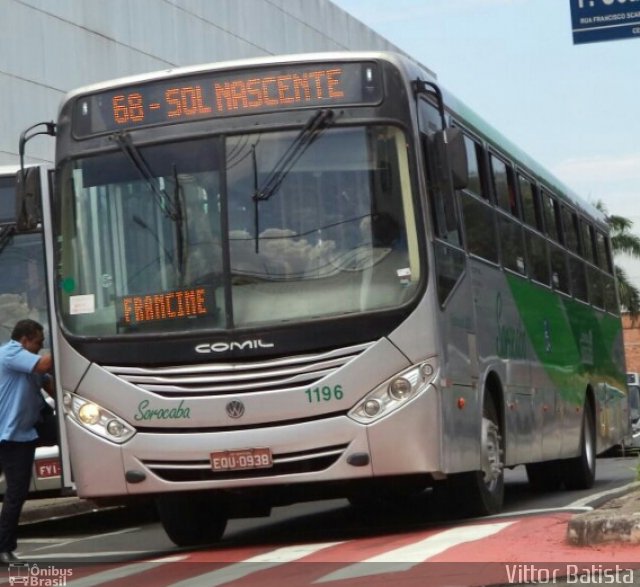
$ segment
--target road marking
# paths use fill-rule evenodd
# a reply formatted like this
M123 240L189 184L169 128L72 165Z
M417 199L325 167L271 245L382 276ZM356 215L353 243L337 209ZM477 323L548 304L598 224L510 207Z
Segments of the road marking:
M389 551L343 568L320 578L314 583L322 583L341 580L347 580L382 573L403 572L452 547L463 543L482 539L497 533L515 522L498 523L473 525L449 529L409 545ZM376 565L371 563L386 563L383 565Z
M141 531L141 527L132 527L112 532L99 534L85 535L81 537L62 541L59 541L48 546L44 546L38 549L38 551L43 551L49 548L63 547L78 542L85 542L86 540L90 540L98 538L103 538L109 536L115 536L132 532ZM57 552L55 556L61 556Z
M134 575L148 571L162 565L185 559L185 557L169 557L152 561L126 565L100 572L81 578L76 579L72 578L65 584L73 587L91 587L119 579L130 577Z
M594 510L590 507L571 504L566 506L561 506L549 508L538 508L514 511L491 515L491 516L486 519L499 519L516 517L520 518L528 516L533 516L543 514L550 514L566 512L573 513L571 512L579 513Z
M245 559L241 562L229 565L217 570L191 577L183 581L173 583L171 587L216 587L245 577L251 574L301 559L314 553L343 543L342 541L325 543L298 545L290 546L281 548Z

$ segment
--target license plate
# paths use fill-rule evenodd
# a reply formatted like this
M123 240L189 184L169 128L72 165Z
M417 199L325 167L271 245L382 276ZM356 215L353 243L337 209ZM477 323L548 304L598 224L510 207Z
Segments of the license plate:
M61 467L60 460L56 458L51 459L43 459L35 461L35 469L37 478L41 479L61 476Z
M250 449L219 451L212 452L210 456L212 469L214 471L228 471L247 470L265 468L269 468L273 466L272 456L269 448L253 448Z

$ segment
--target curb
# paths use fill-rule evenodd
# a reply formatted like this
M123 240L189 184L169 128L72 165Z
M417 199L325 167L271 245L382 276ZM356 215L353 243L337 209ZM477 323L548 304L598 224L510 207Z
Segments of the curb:
M43 522L48 520L64 518L98 511L99 510L93 502L74 497L58 497L60 498L42 499L35 499L29 500L24 504L20 519L20 525L25 525Z
M622 542L636 544L640 544L640 482L635 482L609 494L601 497L592 502L593 506L599 508L588 512L577 514L568 522L567 533L567 540L571 545L584 546L615 542Z

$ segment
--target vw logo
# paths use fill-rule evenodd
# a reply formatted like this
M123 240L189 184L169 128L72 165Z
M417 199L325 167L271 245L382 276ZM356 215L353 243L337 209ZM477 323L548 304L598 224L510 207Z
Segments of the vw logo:
M245 408L244 404L240 401L235 400L230 402L226 405L226 411L229 417L236 419L241 418L245 412Z

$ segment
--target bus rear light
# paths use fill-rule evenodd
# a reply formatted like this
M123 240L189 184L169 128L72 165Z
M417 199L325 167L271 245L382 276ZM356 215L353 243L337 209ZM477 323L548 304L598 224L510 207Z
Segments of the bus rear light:
M359 423L368 424L374 422L397 409L424 391L433 380L436 372L436 367L434 359L415 366L398 374L366 395L347 415Z
M78 423L82 427L101 437L118 444L124 443L128 440L135 434L135 430L124 421L108 410L93 402L86 400L78 395L67 392L63 397L63 404L66 416Z

